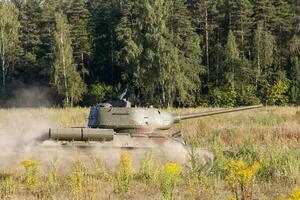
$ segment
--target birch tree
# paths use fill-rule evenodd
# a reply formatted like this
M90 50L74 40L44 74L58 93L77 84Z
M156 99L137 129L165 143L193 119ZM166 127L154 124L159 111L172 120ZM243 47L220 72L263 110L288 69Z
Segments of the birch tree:
M18 19L18 11L14 5L8 2L4 1L0 1L0 56L1 66L2 78L1 76L2 82L2 88L5 89L6 82L6 78L8 71L12 64L11 64L15 58L15 49L18 44L18 38L19 34L18 31L20 26L17 17Z
M62 95L64 99L64 106L73 106L74 103L80 101L85 91L86 87L84 83L76 69L74 62L70 36L69 27L65 15L58 13L55 17L56 25L56 29L54 35L54 51L55 59L53 65L53 80L52 84L57 91L59 95Z

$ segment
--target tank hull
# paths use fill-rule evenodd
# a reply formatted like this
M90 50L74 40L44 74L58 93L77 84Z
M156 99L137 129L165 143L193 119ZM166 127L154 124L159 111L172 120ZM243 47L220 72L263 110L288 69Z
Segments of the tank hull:
M194 151L197 157L206 169L210 169L213 163L214 156L212 152L207 149L201 148L194 148L192 149L182 141L175 138L155 135L143 135L121 134L115 134L113 140L101 142L97 141L70 141L46 140L39 145L38 151L39 153L35 155L36 159L43 160L43 155L47 155L48 161L52 161L55 160L57 167L62 171L67 171L72 165L66 163L74 162L77 159L83 160L87 165L92 165L93 161L98 160L107 168L115 168L119 163L120 156L122 152L128 153L133 159L135 168L138 170L142 159L146 157L146 155L150 153L161 163L174 162L182 165L186 167L191 167L191 152Z

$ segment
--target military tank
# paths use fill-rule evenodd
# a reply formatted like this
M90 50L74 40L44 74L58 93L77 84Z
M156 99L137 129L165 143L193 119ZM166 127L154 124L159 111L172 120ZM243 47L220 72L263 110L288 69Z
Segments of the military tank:
M258 105L234 108L187 114L171 113L165 111L151 106L147 107L132 107L130 102L124 98L125 94L123 93L119 100L100 103L91 107L89 115L87 127L59 128L50 128L47 139L42 142L42 147L50 147L53 151L53 147L58 147L55 149L62 149L70 154L76 152L90 156L99 156L104 163L110 167L116 166L119 161L120 153L124 151L128 152L133 158L139 160L149 152L153 153L155 157L164 162L175 162L187 166L191 165L192 156L197 158L207 170L212 166L214 158L213 152L205 148L192 148L183 140L181 132L176 132L169 135L161 134L162 131L170 129L175 124L181 121L190 119L246 110L259 108L263 105ZM66 160L68 156L64 154Z

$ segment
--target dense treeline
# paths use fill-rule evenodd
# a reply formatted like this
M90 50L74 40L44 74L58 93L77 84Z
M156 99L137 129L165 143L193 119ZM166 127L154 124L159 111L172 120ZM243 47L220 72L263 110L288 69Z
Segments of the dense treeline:
M300 1L296 0L73 0L69 1L59 0L14 0L10 1L0 0L0 50L1 72L1 98L2 102L10 98L13 86L19 83L30 85L36 84L47 85L55 91L61 104L68 106L79 104L86 105L114 97L125 88L129 89L130 99L137 104L151 103L155 105L172 106L190 106L205 105L226 106L243 105L259 103L272 104L300 104Z

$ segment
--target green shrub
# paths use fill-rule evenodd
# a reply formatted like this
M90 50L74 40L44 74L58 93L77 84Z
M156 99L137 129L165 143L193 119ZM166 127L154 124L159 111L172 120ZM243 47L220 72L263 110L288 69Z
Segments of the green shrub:
M108 171L103 165L101 161L95 158L92 158L93 164L93 168L95 173L96 179L106 181L110 181L112 178L111 174Z
M133 162L131 156L124 152L122 152L120 158L120 163L118 167L116 168L115 187L115 191L118 192L126 192L128 191L133 180L134 174Z
M173 197L173 193L176 186L179 182L181 180L181 176L182 168L180 165L173 163L168 163L163 166L162 167L160 171L160 189L162 193L163 197L164 200L171 200Z
M252 200L253 198L253 185L255 180L256 174L260 169L260 164L256 162L252 164L248 164L248 163L242 160L229 160L228 164L224 168L228 174L225 176L225 180L233 193L235 194L235 199L238 200Z
M0 174L0 199L5 199L9 196L14 194L15 192L16 194L17 186L17 181L15 176L11 173L10 173L5 172Z
M120 94L119 87L114 87L100 83L95 83L97 84L91 84L93 85L89 86L89 91L87 95L85 100L88 104L93 105L101 102L105 102L107 100L111 99L115 99Z
M251 140L245 140L242 145L239 149L235 156L235 159L238 160L243 160L247 162L248 163L253 163L253 162L258 160L259 158L259 156Z
M46 181L48 189L49 192L52 193L56 191L58 189L59 185L59 179L57 170L55 166L56 165L52 165L48 170L47 174L46 175Z
M77 159L73 165L73 169L72 171L68 176L68 181L67 185L70 187L68 187L71 194L74 198L75 199L81 199L86 185L87 178L87 172L85 167L83 163L78 159L78 161Z
M290 194L286 196L282 195L281 196L281 197L277 199L279 200L300 200L300 188L296 188L298 189L294 189Z
M158 176L158 166L157 161L152 153L147 153L143 159L141 161L141 166L139 174L139 178L143 181L147 183L149 183L156 184L156 183Z
M289 98L285 95L288 90L289 87L287 83L284 81L279 80L274 84L273 85L268 87L267 92L267 103L270 105L283 105L287 103L288 99Z
M25 168L24 181L26 188L31 192L35 192L36 188L37 189L39 182L40 164L40 163L36 161L37 162L30 160L23 160L22 163L23 167Z

